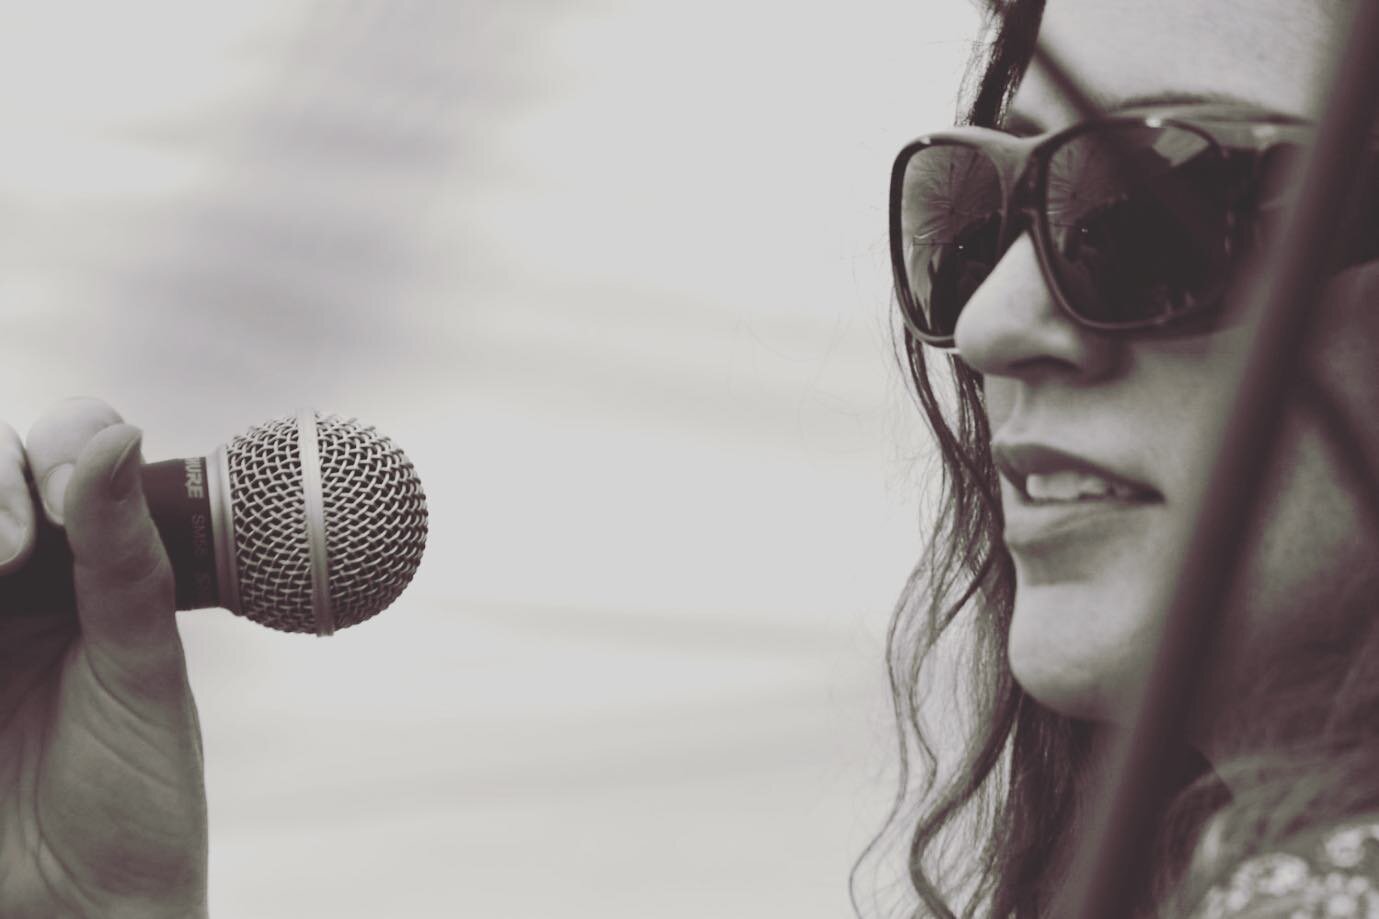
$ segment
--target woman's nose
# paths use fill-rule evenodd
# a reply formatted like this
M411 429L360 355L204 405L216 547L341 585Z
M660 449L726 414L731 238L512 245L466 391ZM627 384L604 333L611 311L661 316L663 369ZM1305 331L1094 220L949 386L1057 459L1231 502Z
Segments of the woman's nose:
M1046 284L1029 234L1020 237L977 289L963 309L956 324L954 338L957 351L964 361L983 374L1018 377L1058 370L1088 381L1109 374L1115 363L1117 341L1079 325L1058 306Z

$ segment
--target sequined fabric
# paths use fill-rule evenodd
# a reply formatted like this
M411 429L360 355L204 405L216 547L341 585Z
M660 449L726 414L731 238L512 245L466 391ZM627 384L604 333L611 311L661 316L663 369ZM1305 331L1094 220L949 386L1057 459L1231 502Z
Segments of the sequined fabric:
M1379 822L1351 825L1328 833L1314 843L1295 852L1277 852L1249 859L1236 869L1225 884L1211 889L1193 919L1318 919L1336 917L1351 919L1379 919Z

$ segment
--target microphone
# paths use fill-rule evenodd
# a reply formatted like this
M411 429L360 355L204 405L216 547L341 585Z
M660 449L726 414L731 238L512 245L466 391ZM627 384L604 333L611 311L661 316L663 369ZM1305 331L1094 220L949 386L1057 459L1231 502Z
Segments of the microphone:
M410 461L389 439L352 418L321 414L308 409L255 426L204 456L144 464L141 476L149 508L173 566L177 610L221 607L276 630L324 635L366 620L389 606L407 586L420 563L427 535L428 515L422 486ZM72 570L73 558L63 530L50 524L40 510L36 546L22 570L0 577L0 615L76 615Z

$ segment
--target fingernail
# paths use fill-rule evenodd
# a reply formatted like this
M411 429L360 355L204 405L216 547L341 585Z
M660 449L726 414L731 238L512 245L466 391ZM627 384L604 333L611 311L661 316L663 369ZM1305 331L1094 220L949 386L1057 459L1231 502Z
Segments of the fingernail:
M74 465L70 463L64 463L50 470L41 485L41 496L44 507L51 519L60 526L63 522L63 511L66 490L74 469Z
M139 481L139 471L142 465L141 449L142 435L140 430L132 439L120 455L112 469L108 480L111 492L115 497L122 497L131 492Z

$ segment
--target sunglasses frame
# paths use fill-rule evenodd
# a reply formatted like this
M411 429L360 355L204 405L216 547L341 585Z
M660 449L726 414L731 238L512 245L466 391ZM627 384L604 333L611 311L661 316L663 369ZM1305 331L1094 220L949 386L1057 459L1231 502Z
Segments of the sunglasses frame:
M923 330L908 280L904 254L902 211L905 174L913 155L935 146L961 146L983 154L996 168L1002 194L999 258L1003 257L1020 234L1029 229L1044 281L1059 309L1079 326L1107 335L1128 336L1177 332L1200 324L1205 315L1215 315L1229 281L1209 303L1171 315L1130 322L1107 323L1081 315L1062 282L1054 257L1054 244L1046 210L1049 166L1053 153L1078 136L1115 127L1177 128L1201 136L1225 162L1243 154L1256 155L1284 142L1310 141L1315 126L1310 121L1248 106L1208 103L1145 108L1083 121L1057 131L1023 138L995 129L966 126L926 134L905 145L896 156L891 173L889 197L889 242L895 291L907 329L921 341L939 348L954 348L953 335L937 335Z

